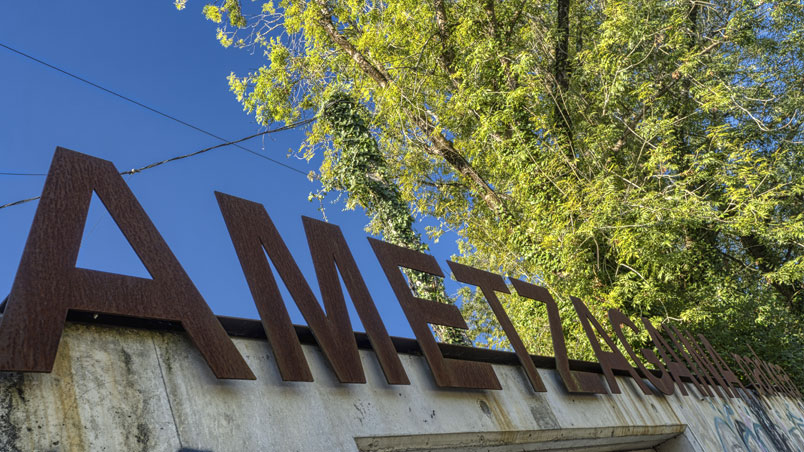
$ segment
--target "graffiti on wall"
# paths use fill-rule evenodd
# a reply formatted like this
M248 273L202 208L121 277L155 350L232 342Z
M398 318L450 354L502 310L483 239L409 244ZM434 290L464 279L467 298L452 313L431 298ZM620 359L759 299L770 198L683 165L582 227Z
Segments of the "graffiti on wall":
M712 410L716 413L713 419L713 430L723 451L777 452L794 452L804 450L804 406L798 400L794 403L780 400L760 399L750 393L741 399L724 400L708 399Z

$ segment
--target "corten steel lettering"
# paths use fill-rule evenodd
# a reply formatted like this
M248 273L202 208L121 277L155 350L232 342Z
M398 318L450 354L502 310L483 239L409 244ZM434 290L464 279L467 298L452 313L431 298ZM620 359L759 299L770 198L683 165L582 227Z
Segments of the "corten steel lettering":
M767 363L768 366L777 378L781 385L782 393L790 397L797 397L797 396L787 374L777 365L772 363L771 363Z
M700 355L699 351L691 341L679 330L670 324L665 324L663 328L671 339L671 341L680 352L686 358L689 365L694 368L699 380L707 391L707 395L713 397L716 395L723 396L718 387L717 379L711 371L711 367L704 357ZM711 388L715 388L713 392Z
M722 390L728 397L735 398L740 396L739 392L734 388L729 380L728 376L723 373L726 371L719 361L713 357L711 353L707 353L705 347L702 348L693 334L685 330L683 333L704 365Z
M694 336L685 330L681 334L685 347L691 350L691 353L700 361L713 382L717 384L715 387L718 394L722 397L721 391L725 393L728 397L733 398L738 397L730 391L730 387L725 380L725 379L719 371L708 358L707 356L694 339Z
M770 396L774 394L775 390L759 364L759 360L749 356L743 358L749 366L749 371L765 395Z
M784 385L785 394L791 397L800 397L800 395L784 370L779 366L775 364L771 364L772 367L780 377Z
M780 393L786 393L786 389L782 378L782 374L775 371L774 366L766 361L762 360L757 357L761 364L763 370L768 377L771 381L774 386L775 392Z
M457 281L477 286L481 290L517 355L529 379L533 388L537 392L547 392L532 359L514 326L505 311L495 292L510 293L503 278L499 275L474 268L450 261L447 261L448 265Z
M783 373L779 372L776 366L766 361L763 361L763 365L767 373L771 376L774 381L776 385L776 391L782 394L789 395L788 388L785 381Z
M628 372L640 388L644 394L649 395L654 394L639 376L634 369L620 351L616 344L608 335L597 320L583 303L582 301L574 297L570 297L579 319L602 368L611 392L615 394L622 393L616 381L613 370L622 370ZM598 335L602 338L611 350L611 352L607 352L602 349L598 340L595 334L595 329Z
M747 359L753 367L752 371L756 379L761 382L762 387L764 387L768 396L776 394L776 390L771 379L767 374L765 370L762 365L762 361L758 358L753 350L751 350L753 357L747 357Z
M71 310L180 322L217 378L250 379L256 378L111 162L57 147L0 327L0 371L48 372L52 369L67 314ZM268 260L271 259L341 383L366 383L339 276L341 275L389 384L410 384L408 377L339 227L303 217L303 222L325 310L320 305L263 205L216 192L216 197L284 380L314 381ZM578 298L570 297L612 393L620 393L613 370L626 371L645 394L653 394L638 372L663 394L672 394L677 386L682 395L689 395L684 381L689 379L701 396L749 396L742 382L702 334L695 337L670 325L661 325L671 343L645 318L641 319L659 354L641 348L641 359L626 340L623 325L638 333L636 324L617 309L608 310L608 318L619 341L639 369L635 370L587 307ZM457 307L413 296L400 267L445 277L433 256L372 239L368 239L408 319L439 387L502 389L491 364L444 358L432 335L429 323L468 329ZM76 263L92 193L97 194L153 278L149 279L78 268ZM571 371L557 304L547 289L515 279L510 280L519 295L546 305L558 373L569 393L608 393L598 373ZM532 359L495 293L511 293L500 275L447 261L458 281L479 286L511 343L535 391L546 391ZM731 354L744 375L760 395L782 394L800 399L801 394L781 367L760 360L751 349L752 357ZM642 361L655 365L658 375L647 369ZM612 352L603 351L598 337L605 342Z
M255 379L253 374L212 312L111 162L88 156L57 147L0 327L0 371L51 372L68 310L77 310L180 322L217 377L229 379ZM148 279L77 268L76 263L93 190L104 204L153 279Z
M766 361L762 360L755 356L755 361L760 369L761 369L774 394L781 393L783 392L783 387L779 379L777 374L772 370L770 365Z
M770 389L771 394L776 394L781 392L781 386L773 372L769 368L766 362L760 359L755 355L754 357L754 361L756 365L760 370L762 375L765 380L767 385Z
M724 397L714 379L703 362L689 342L677 328L669 324L665 324L663 327L678 351L685 359L690 367L693 368L696 374L709 397L719 396Z
M661 334L647 318L643 317L642 321L661 357L665 364L681 394L685 396L689 395L682 378L688 378L693 384L701 397L705 397L707 394L699 382L686 365L684 365L681 359L672 349Z
M801 394L793 383L786 371L779 366L775 364L770 364L776 372L782 379L785 385L786 391L787 394L792 397L800 398Z
M365 383L366 380L337 272L340 271L355 307L366 330L388 382L392 384L410 384L408 379L339 227L303 217L304 225L326 312L321 307L265 209L261 204L216 192L218 202L268 337L274 350L282 378L287 381L314 381L265 253L267 253L314 335L340 382L345 383Z
M765 388L764 383L757 379L751 367L751 362L747 358L735 353L731 353L737 365L740 367L745 378L747 378L752 387L761 395L770 395L767 389Z
M544 303L546 307L556 363L556 369L568 392L572 393L603 394L608 393L599 375L594 373L570 370L567 350L558 307L548 290L542 287L512 278L510 280L518 295L536 301Z
M703 397L715 397L709 386L712 384L707 375L702 372L702 367L696 362L694 358L686 349L677 337L670 326L663 323L662 328L665 334L670 338L671 348L674 348L683 359L689 369L694 373L698 383L697 388Z
M502 389L491 364L444 358L427 324L431 323L464 329L469 329L456 306L417 297L413 295L399 267L403 267L441 277L445 276L432 256L377 240L369 238L370 243L418 341L438 386L444 387L484 389Z
M785 393L789 396L795 398L800 398L801 394L795 386L787 373L779 366L775 364L769 364L781 379L784 385Z
M776 380L773 372L769 371L765 362L759 358L751 346L747 345L753 356L753 359L749 358L755 364L755 372L763 382L766 387L770 395L772 395L779 392L778 384Z
M726 384L731 388L732 392L738 396L742 397L746 394L746 390L743 384L732 370L703 334L698 334L699 339L708 353L717 370L722 376ZM738 391L739 388L742 391Z
M645 366L635 353L633 349L627 340L622 330L622 325L625 325L636 333L640 333L636 325L626 316L621 311L611 308L608 312L608 317L615 333L628 354L637 365L640 371L653 385L663 393L667 395L673 394L674 390L672 378L653 351L645 348L641 349L642 357L648 362L654 365L661 373L661 377L657 377L650 371Z
M762 366L766 374L769 378L774 386L775 392L779 393L783 392L783 386L776 373L772 370L770 365L766 361L762 360Z

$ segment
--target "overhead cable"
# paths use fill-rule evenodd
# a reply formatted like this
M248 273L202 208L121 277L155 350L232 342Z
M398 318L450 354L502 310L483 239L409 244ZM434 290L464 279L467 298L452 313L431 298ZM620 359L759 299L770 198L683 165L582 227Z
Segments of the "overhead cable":
M46 62L29 54L16 49L0 42L0 46L10 51L35 62L57 71L72 78L96 88L152 112L221 141L227 144L238 143L244 140L239 140L232 142L211 132L154 108L84 78ZM267 160L305 176L307 173L282 162L239 145L235 144L236 147L254 155Z
M264 135L292 129L298 127L309 124L317 119L314 117L289 124L285 126L256 133L234 141L219 144L186 154L174 157L129 170L120 172L120 175L132 175L172 162L196 156L212 150L228 146L233 145ZM40 199L40 196L20 200L2 205L0 205L0 209L14 206Z
M44 173L30 173L10 172L0 172L0 175L7 176L46 176L46 174Z

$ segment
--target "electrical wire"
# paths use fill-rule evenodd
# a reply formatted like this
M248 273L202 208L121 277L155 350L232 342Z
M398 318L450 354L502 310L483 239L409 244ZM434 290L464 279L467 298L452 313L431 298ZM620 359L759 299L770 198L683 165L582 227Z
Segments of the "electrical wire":
M29 173L9 172L0 172L0 175L9 176L45 176L48 174L42 173Z
M285 126L256 133L234 141L223 143L205 148L197 151L156 162L137 168L118 173L121 175L134 175L165 164L176 161L192 157L220 148L233 145L235 146L239 143L264 135L289 130L311 123L317 119L314 117L289 124ZM36 197L20 200L2 205L0 205L0 209L6 208L41 199L41 195Z
M238 143L244 140L237 140L233 142L211 132L147 105L72 73L12 47L0 42L0 46L14 53L59 72L72 78L145 109L159 115L226 143ZM235 144L237 148L274 163L305 176L307 173L282 162L239 145Z
M37 200L41 198L41 196L36 196L36 197L24 199L9 203L0 206L0 210L1 209L18 205L32 201L33 201Z
M295 122L279 128L266 130L237 140L231 141L199 127L128 97L77 75L46 62L29 54L16 49L0 42L0 46L12 52L105 92L185 126L219 140L223 143L186 154L174 157L120 173L122 175L131 175L171 162L191 157L216 149L227 146L234 146L242 150L302 175L307 176L305 172L285 163L254 151L238 144L250 139L272 133L293 129L313 122L316 118L312 118ZM46 176L47 173L0 172L0 175L11 176ZM0 209L14 206L40 199L38 196L0 205Z
M149 164L140 168L131 169L120 173L122 175L131 175L171 162L195 156L219 148L232 145L237 146L238 143L246 141L264 135L293 129L313 122L317 118L310 118L289 124L285 126L256 133L246 137L233 141L223 143L196 151L191 153L174 157L161 161ZM278 163L306 176L307 173L279 162ZM261 157L266 157L260 154L255 154Z

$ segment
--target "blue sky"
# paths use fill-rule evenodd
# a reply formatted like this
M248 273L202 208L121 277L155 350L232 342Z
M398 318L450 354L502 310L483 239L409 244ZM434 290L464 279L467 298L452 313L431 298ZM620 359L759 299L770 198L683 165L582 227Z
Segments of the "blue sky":
M5 5L0 20L0 42L233 141L261 130L228 92L226 77L231 71L241 74L262 64L258 55L220 47L215 38L215 24L205 21L200 12L203 2L189 1L186 10L178 13L170 0L93 2L85 1L15 2ZM125 178L128 184L215 314L253 318L258 316L213 194L217 190L264 204L312 287L318 293L300 216L322 219L318 204L307 202L307 195L318 187L301 175L231 146ZM219 141L0 48L0 172L46 173L56 145L112 161L121 171L214 145ZM327 219L342 229L391 335L412 337L412 333L365 238L366 217L360 211L344 212L341 205L325 204ZM148 275L109 216L95 199L89 213L78 264L82 267L141 276ZM9 293L37 205L36 201L0 210L0 300ZM279 159L306 173L316 166L285 155L304 140L303 129L272 135L246 143L247 148ZM0 176L0 204L40 195L45 177ZM456 250L453 240L442 240L431 249L445 271L445 262ZM293 303L286 299L294 323L304 323Z

